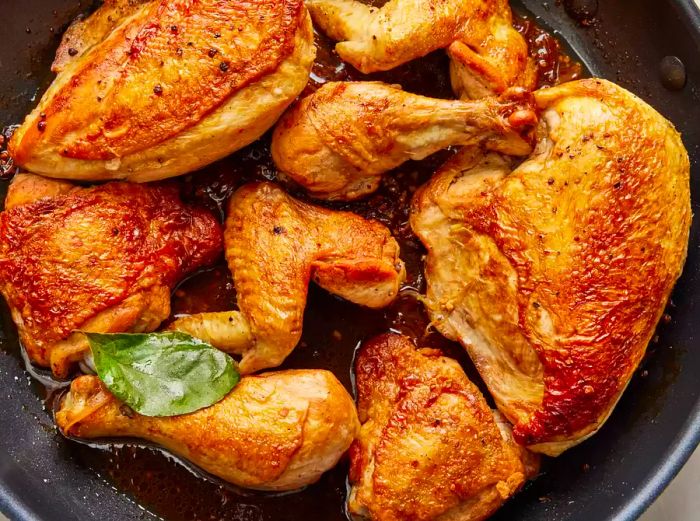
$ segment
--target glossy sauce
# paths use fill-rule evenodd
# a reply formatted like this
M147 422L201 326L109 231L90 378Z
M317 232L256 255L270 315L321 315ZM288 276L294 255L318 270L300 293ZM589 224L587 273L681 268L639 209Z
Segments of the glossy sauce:
M315 287L310 288L302 340L282 368L322 368L332 370L348 389L352 390L351 366L355 351L361 341L389 330L408 334L422 346L438 347L461 362L470 377L484 389L480 379L462 348L430 330L428 317L415 296L426 289L422 269L423 248L411 231L408 222L408 210L412 195L454 151L446 150L419 162L408 162L385 178L380 190L360 202L325 205L332 208L345 209L382 222L389 227L400 243L408 274L406 284L396 302L386 310L374 311L354 306ZM212 478L204 479L196 471L153 448L117 445L101 446L66 442L66 451L157 516L173 521L208 520L221 519L243 521L325 520L346 520L345 506L347 462L343 462L323 477L320 482L298 493L274 495L243 491ZM208 207L223 219L226 201L236 188L252 180L276 180L276 172L269 154L269 133L263 139L202 171L179 179L184 198ZM365 76L343 63L333 51L333 43L322 35L317 35L318 56L306 94L328 81L371 79L400 84L405 90L435 97L452 98L446 54L440 51L388 72ZM173 315L234 309L236 302L232 279L222 258L217 265L186 280L174 291L172 303ZM539 86L552 86L563 80L575 79L581 75L581 67L563 53L559 42L528 18L520 15L513 23L529 42L531 54L537 58ZM295 187L287 187L295 196L305 198Z

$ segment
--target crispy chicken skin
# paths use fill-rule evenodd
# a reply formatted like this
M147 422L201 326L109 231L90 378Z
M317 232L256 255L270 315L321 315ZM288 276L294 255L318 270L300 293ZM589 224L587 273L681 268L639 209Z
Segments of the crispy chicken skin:
M428 250L426 273L428 284L426 304L436 327L448 338L460 341L468 350L502 412L514 423L515 440L535 451L555 456L596 432L608 417L644 354L686 258L691 216L689 185L689 158L678 133L669 122L637 97L607 81L590 78L534 93L543 114L538 147L531 157L514 169L508 159L467 147L444 167L415 196L410 224Z
M378 222L370 221L349 212L334 211L297 201L273 183L253 183L240 188L230 200L225 230L226 257L233 276L240 311L194 315L176 320L169 328L189 333L232 353L243 355L239 368L245 374L280 365L300 340L309 282L313 281L325 289L354 303L373 308L382 308L393 302L405 277L405 267L399 256L399 247L389 230Z
M316 24L331 38L339 42L335 48L340 57L364 73L388 70L439 49L447 48L452 61L451 73L455 90L464 97L476 98L500 93L509 87L518 86L531 90L535 84L535 69L529 57L526 41L512 26L512 14L507 0L390 0L380 8L371 7L356 0L307 0L307 5Z
M215 260L222 248L222 232L214 217L205 211L182 204L175 187L113 183L91 188L78 188L67 183L22 173L14 179L9 191L6 210L0 214L0 290L8 303L22 342L31 360L41 366L50 367L56 376L66 377L72 363L83 358L87 347L85 340L76 330L99 332L146 332L155 330L170 314L170 289L185 275Z
M16 163L32 172L58 178L85 180L125 179L142 182L188 173L225 156L257 139L272 125L306 85L315 54L311 21L302 0L201 1L179 0L157 0L147 1L111 0L89 18L75 23L68 31L53 63L58 76L8 144Z
M64 434L75 438L134 437L153 442L190 461L211 474L241 487L275 491L293 490L317 481L323 473L333 467L347 450L360 428L353 400L345 389L330 372L319 370L291 370L243 378L227 397L214 405L187 415L168 417L144 417L130 410L109 393L96 376L82 376L73 381L69 393L63 398L55 418L58 426Z
M510 427L489 408L484 398L456 361L445 357L436 349L417 349L406 336L387 334L371 340L361 347L355 362L359 414L362 427L358 438L351 448L349 512L376 521L479 521L487 518L537 472L539 458L516 445L510 433Z
M429 98L405 92L398 87L376 82L342 82L326 84L315 93L301 100L282 117L274 132L271 150L273 159L282 174L300 184L316 198L352 200L372 192L379 186L382 174L411 159L421 159L448 146L478 144L492 150L514 155L527 155L531 150L530 145L520 134L536 122L529 95L515 89L500 99L487 99L469 102Z

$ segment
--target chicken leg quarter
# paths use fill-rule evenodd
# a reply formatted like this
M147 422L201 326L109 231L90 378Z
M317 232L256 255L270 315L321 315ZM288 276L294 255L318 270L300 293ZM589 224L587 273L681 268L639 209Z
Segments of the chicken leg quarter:
M538 145L532 156L514 169L509 159L467 147L448 163L415 196L410 224L428 250L426 273L428 284L426 303L434 324L446 336L464 344L500 409L514 425L515 440L535 451L555 456L596 432L608 417L641 360L686 259L691 217L688 154L673 126L643 101L608 81L593 79L573 82L534 93L538 105L543 112Z
M536 122L529 94L516 90L499 99L487 99L471 102L434 99L404 92L396 87L377 82L328 83L315 93L303 99L287 112L274 131L271 152L276 165L283 175L297 182L317 198L351 200L372 192L378 188L382 174L411 159L418 160L451 145L480 144L488 149L514 155L527 155L531 150L530 144L520 135Z
M244 355L238 368L244 374L279 365L296 346L301 336L304 310L310 279L330 292L357 304L373 308L385 307L394 300L405 277L405 268L399 257L399 246L385 226L348 212L332 211L295 200L273 183L254 183L239 189L230 200L225 232L226 257L233 276L240 311L200 314L178 319L169 327L193 335L231 353Z

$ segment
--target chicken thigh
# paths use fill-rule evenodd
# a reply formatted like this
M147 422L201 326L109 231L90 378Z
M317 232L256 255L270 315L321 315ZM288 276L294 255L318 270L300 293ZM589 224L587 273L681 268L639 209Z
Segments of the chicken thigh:
M10 140L9 149L16 163L30 171L52 177L85 180L127 179L134 181L151 181L190 172L225 156L259 138L306 86L315 54L310 18L302 0L201 1L177 0L108 0L94 15L69 27L53 66L58 75L37 106Z
M333 467L347 450L360 429L352 397L330 372L318 370L296 370L246 377L221 401L207 408L186 415L170 417L146 417L135 413L109 393L97 377L84 375L73 381L69 393L62 398L55 422L65 435L85 439L108 437L134 437L151 441L192 462L211 474L241 487L274 491L294 490L314 482L326 471Z
M416 349L407 337L390 334L373 339L362 346L355 361L359 413L362 426L359 437L351 448L349 512L376 521L449 521L479 521L488 517L537 472L539 459L514 443L507 423L490 409L478 389L469 380L457 362L432 349Z
M531 90L535 84L535 69L529 57L526 41L512 26L512 14L507 0L389 0L380 8L371 7L357 0L307 0L307 5L316 24L330 37L339 42L335 48L340 57L364 73L388 70L439 49L447 48L452 60L452 77L454 86L461 96L476 98L500 93L509 87L518 86Z
M86 340L77 330L96 332L147 332L155 330L170 314L170 289L188 273L214 261L222 249L222 232L215 218L206 211L183 204L174 187L113 183L91 188L82 188L28 174L20 174L9 188L5 211L0 214L0 290L8 303L21 340L32 362L52 369L57 377L66 377L73 362L80 360L89 349Z
M317 198L351 200L372 192L378 188L382 174L411 159L419 160L451 145L480 144L488 149L514 155L527 155L532 146L520 135L536 122L529 94L515 90L500 99L487 99L470 102L434 99L405 92L398 87L376 82L327 83L315 93L303 99L285 114L274 131L271 152L276 165L283 175L297 182Z
M428 284L426 304L436 327L448 338L460 341L467 349L502 412L514 423L515 440L535 451L555 456L595 433L610 414L642 358L686 259L691 217L688 155L675 128L645 103L617 85L593 78L535 92L535 98L543 113L538 145L532 156L514 169L510 159L466 147L415 195L410 224L428 250L426 273Z
M226 257L233 276L240 311L201 314L181 318L169 325L171 329L186 332L228 352L244 355L238 368L244 374L279 365L296 346L300 339L310 279L325 289L354 303L373 308L385 307L394 300L405 277L405 267L399 256L399 245L385 226L348 212L333 211L301 202L289 196L279 187L271 183L254 183L239 189L230 200L225 231Z

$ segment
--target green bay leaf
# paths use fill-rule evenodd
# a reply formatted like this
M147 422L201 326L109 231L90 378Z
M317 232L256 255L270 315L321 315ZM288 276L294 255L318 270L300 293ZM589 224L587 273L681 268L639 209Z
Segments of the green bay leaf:
M146 416L172 416L186 414L210 406L225 397L238 382L240 378L235 362L231 357L200 340L178 331L146 334L107 334L85 333L91 348L97 374L111 392L137 412Z

